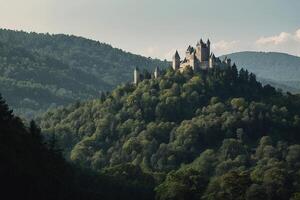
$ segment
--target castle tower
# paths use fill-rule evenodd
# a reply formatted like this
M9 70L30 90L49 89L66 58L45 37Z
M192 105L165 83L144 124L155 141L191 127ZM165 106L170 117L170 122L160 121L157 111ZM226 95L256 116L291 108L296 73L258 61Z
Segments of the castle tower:
M207 47L210 55L210 46L211 44L209 38L207 41Z
M214 54L212 53L209 60L209 68L213 68L214 67L216 62L216 58Z
M200 39L200 40L197 44L196 56L200 62L200 63L203 62L207 62L207 63L209 62L210 52L210 43L209 38L206 44L204 43L202 39Z
M200 46L203 46L204 44L203 40L202 39L201 37L200 42Z
M196 65L197 56L196 58L196 52L193 52L190 58L190 65L193 70L196 70L197 66Z
M205 42L201 47L201 61L205 61L207 62L209 61L210 51L210 43L209 41L209 48L207 43L206 45Z
M198 61L201 62L201 54L202 52L201 51L203 43L204 44L201 38L200 41L197 42L196 47L196 56Z
M174 56L173 57L173 65L172 66L174 70L178 70L180 66L180 57L178 53L178 51L176 51Z
M191 55L194 51L194 48L189 45L189 46L186 51L186 58L189 59Z
M138 68L135 68L134 71L134 84L138 84L140 82L141 78L140 72Z
M160 75L160 71L159 67L156 67L154 73L154 78L157 79Z

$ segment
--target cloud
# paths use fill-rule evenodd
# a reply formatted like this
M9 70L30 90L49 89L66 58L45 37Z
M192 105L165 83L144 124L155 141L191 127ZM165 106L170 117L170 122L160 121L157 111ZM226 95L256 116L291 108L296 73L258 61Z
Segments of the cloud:
M295 36L298 41L300 42L300 30L299 28L296 32Z
M278 45L288 42L288 41L293 39L293 35L289 33L285 32L283 32L278 35L267 37L263 37L259 38L256 42L256 44L261 45Z
M264 37L260 37L257 41L256 39L255 45L256 49L262 50L265 51L271 51L284 52L300 56L300 29L298 29L298 30L292 33L284 32L279 33L278 35Z

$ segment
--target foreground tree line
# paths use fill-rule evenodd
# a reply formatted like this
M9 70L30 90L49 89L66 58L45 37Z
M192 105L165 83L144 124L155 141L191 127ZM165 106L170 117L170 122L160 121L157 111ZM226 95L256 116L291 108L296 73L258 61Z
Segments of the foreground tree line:
M50 139L45 144L40 131L33 120L28 125L24 125L20 118L14 116L12 112L0 95L0 159L1 160L0 169L1 199L47 200L51 200L55 199L60 200L80 200L85 199L89 200L104 199L139 199L142 195L144 199L153 199L154 193L145 186L127 182L121 178L113 176L96 174L89 170L83 170L69 163L62 157L61 150L57 148L55 137Z
M299 186L300 130L300 97L289 93L283 94L268 85L264 86L256 80L256 76L243 69L238 71L235 65L224 69L211 69L207 71L194 72L190 69L182 73L169 69L163 72L159 78L153 79L150 74L143 74L148 78L137 85L125 84L118 87L110 93L102 94L101 98L94 100L75 104L48 112L38 120L46 138L56 137L65 157L73 163L83 168L91 169L99 174L120 178L131 185L138 186L143 185L147 188L144 192L151 191L148 196L155 194L157 199L298 199L300 190Z

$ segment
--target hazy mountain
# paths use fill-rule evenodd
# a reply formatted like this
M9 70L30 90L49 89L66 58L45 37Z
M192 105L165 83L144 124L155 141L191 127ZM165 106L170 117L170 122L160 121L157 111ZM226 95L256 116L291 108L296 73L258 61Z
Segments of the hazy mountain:
M260 80L264 83L269 83L277 87L294 92L300 92L300 57L289 55L290 54L271 52L267 53L263 52L240 52L238 53L228 54L227 57L231 58L233 62L235 62L239 68L243 67L243 68L247 69L251 72L255 73Z
M72 103L78 100L90 99L99 97L101 92L110 90L120 83L128 82L132 80L132 72L135 67L152 70L156 66L166 67L169 62L147 58L137 55L132 54L99 42L79 37L61 34L57 35L30 33L2 29L0 32L0 91L14 109L16 113L32 116L37 113L42 113L50 107ZM300 58L295 56L279 53L241 52L228 55L237 64L239 68L243 67L256 74L262 83L269 83L276 87L289 91L296 92L300 92Z
M17 113L29 115L38 112L43 112L51 106L68 104L80 100L98 97L101 91L105 91L110 90L118 84L132 80L133 69L136 67L143 69L152 69L156 66L165 67L169 63L132 54L99 42L79 37L59 34L55 35L20 32L2 29L0 32L0 91Z

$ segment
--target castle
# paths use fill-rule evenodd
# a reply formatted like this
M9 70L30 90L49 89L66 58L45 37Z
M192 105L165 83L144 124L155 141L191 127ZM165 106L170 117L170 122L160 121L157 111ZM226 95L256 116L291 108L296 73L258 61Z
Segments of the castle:
M172 66L173 70L178 70L182 72L188 68L190 68L195 71L204 70L206 70L210 68L231 66L231 59L225 58L225 59L221 61L220 58L215 57L215 56L211 51L211 44L209 38L205 44L201 38L200 41L197 42L196 47L189 46L186 51L185 53L185 57L182 61L179 55L178 51L176 51L173 57L172 62ZM140 73L138 68L135 68L134 73L134 83L136 84L140 82L143 78ZM153 76L154 78L158 78L160 74L160 71L158 67L156 67Z
M219 67L231 65L231 60L226 58L222 61L218 58L212 53L211 52L211 44L209 38L205 44L201 38L197 43L195 48L191 46L188 47L185 53L185 58L181 61L178 51L176 51L172 61L172 66L174 70L180 70L181 72L190 67L191 68L196 71L201 69L204 70L209 68L213 68L219 66Z

